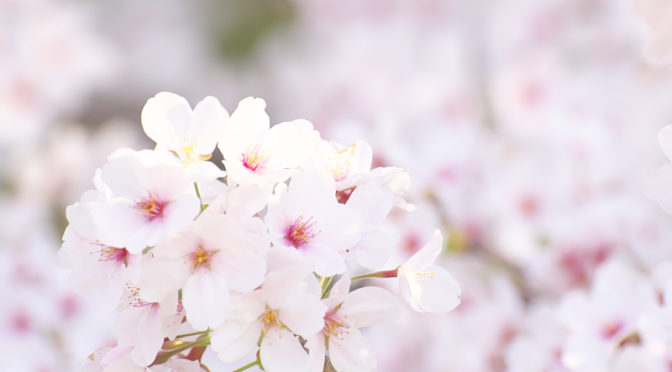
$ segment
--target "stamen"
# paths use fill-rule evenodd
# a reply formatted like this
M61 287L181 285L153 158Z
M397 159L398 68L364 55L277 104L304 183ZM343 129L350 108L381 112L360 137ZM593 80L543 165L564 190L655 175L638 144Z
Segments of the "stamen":
M285 236L285 239L288 244L290 244L296 248L299 248L306 244L308 241L318 235L321 231L313 231L316 223L311 216L308 220L304 220L303 215L300 215L292 224L288 226Z
M246 151L242 155L242 164L248 169L254 172L258 170L261 171L265 166L268 160L266 155L261 149L261 144L255 144L248 147Z
M163 212L165 207L167 203L162 201L158 200L156 196L150 193L147 197L137 202L134 207L140 214L144 216L150 221L163 216Z
M204 249L202 245L199 244L197 249L189 255L190 260L191 258L193 270L196 270L200 268L205 268L209 270L211 269L211 257L218 251L211 251Z
M261 315L260 319L263 321L264 333L271 329L280 326L280 323L278 317L278 310L271 309L267 304L266 309L267 309L265 313Z
M102 248L99 250L91 253L98 253L99 257L98 261L102 262L104 261L108 262L110 261L124 264L124 267L128 265L129 252L124 248L112 247L98 243L93 243L100 246Z
M329 157L328 163L328 167L331 174L335 182L343 181L349 174L350 169L351 165L351 160L354 156L356 145L352 145L344 149Z

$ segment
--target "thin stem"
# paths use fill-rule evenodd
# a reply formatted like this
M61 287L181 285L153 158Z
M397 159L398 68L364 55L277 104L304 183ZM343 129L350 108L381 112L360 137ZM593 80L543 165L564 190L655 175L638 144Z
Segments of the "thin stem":
M176 338L180 338L192 336L197 335L205 334L210 332L211 331L209 328L208 330L195 332L183 334L177 335Z
M195 182L194 181L194 186L196 194L199 200L201 212L204 210L203 205L202 199L200 193L199 187L197 183Z
M392 270L390 270L380 271L372 273L360 275L352 277L351 276L351 280L354 280L368 278L384 278L397 277L399 267L396 268Z
M258 365L260 364L258 359L254 361L233 371L234 372L240 372L250 368L256 365Z
M188 342L181 346L165 351L161 351L156 357L152 365L156 365L164 363L170 359L173 356L183 351L194 347L205 346L209 345L210 341L210 336L205 336L207 337L200 338L192 342Z

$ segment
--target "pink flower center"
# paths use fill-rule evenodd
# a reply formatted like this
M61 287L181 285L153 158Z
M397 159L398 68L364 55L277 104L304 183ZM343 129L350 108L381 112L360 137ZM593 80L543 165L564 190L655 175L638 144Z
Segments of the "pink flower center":
M155 302L148 302L144 300L140 297L140 289L134 286L129 283L126 283L127 291L128 289L129 294L127 298L129 305L137 308L146 307L150 307L155 310L159 308L159 304Z
M320 231L313 231L316 223L311 216L307 221L301 214L291 225L289 225L286 231L285 238L286 242L297 248L304 246L308 241L320 233Z
M200 244L197 249L188 256L192 262L192 266L194 271L200 268L205 268L209 270L211 269L211 258L217 251L210 251L203 248Z
M624 322L620 320L611 321L603 325L601 332L602 337L608 340L613 339L625 326Z
M268 161L267 156L262 152L260 144L256 144L250 146L242 155L242 163L244 167L254 172L263 169Z
M348 327L338 314L335 312L327 312L324 316L324 322L325 324L322 330L323 334L328 337L333 336L338 336L346 331Z
M163 212L167 202L162 201L158 200L156 196L150 193L149 196L137 202L134 207L140 214L144 216L150 221L152 221L157 218L163 217Z
M118 264L128 265L129 252L124 248L108 247L110 246L101 245L102 249L101 250L94 252L99 254L99 258L98 261L114 262Z

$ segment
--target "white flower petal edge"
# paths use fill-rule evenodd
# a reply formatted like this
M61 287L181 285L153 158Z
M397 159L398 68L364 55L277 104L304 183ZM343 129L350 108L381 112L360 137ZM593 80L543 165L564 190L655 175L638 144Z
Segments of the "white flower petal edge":
M415 310L419 312L436 313L448 312L456 308L460 303L461 289L459 285L446 270L434 263L441 252L442 242L441 232L437 229L432 240L405 263L398 268L399 289L404 300Z

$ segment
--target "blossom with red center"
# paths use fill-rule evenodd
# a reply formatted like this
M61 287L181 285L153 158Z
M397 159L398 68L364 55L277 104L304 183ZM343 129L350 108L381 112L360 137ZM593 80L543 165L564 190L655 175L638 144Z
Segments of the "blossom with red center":
M126 248L131 254L138 254L149 246L153 246L168 236L172 235L194 219L200 210L200 202L195 192L193 183L181 167L160 163L158 158L150 152L124 150L112 155L110 161L101 169L100 178L106 191L106 198L85 204L98 234L97 238L100 243L110 246Z
M244 167L248 169L253 172L260 171L264 168L268 160L267 157L261 148L261 144L253 144L255 145L250 145L242 155L241 161Z
M395 317L399 310L397 301L392 294L382 288L372 287L364 287L349 293L351 283L350 278L346 275L339 280L331 290L329 296L322 300L328 309L323 318L323 327L321 333L309 339L306 344L311 356L312 370L317 371L324 363L326 353L328 349L331 363L337 371L373 371L376 367L376 360L367 340L358 329Z
M360 240L361 233L360 228L361 220L357 214L336 200L334 182L330 175L324 172L304 171L296 174L292 177L287 189L277 187L273 200L269 203L265 221L276 249L300 260L306 260L312 264L316 273L323 276L329 276L346 271L344 259L345 252Z
M223 156L228 178L239 185L258 185L264 188L271 188L277 183L286 180L299 167L308 161L315 149L320 139L319 134L313 127L311 123L305 120L298 120L277 124L271 127L269 118L265 111L266 104L262 99L249 97L240 102L228 121L218 145Z
M262 283L266 272L265 254L270 243L262 232L264 228L260 220L253 218L238 218L228 215L203 214L180 233L158 245L152 251L153 257L144 263L139 282L149 298L160 299L181 289L183 303L188 321L197 331L216 327L224 321L229 306L229 292L246 293L252 291Z
M306 220L302 214L296 220L287 227L285 238L286 242L298 249L305 245L308 241L318 235L320 232L315 230L316 221L311 217Z
M119 248L106 246L102 246L100 250L96 252L99 256L99 261L110 261L114 262L128 266L129 252L124 248Z
M232 362L239 359L259 345L258 354L265 371L309 371L310 357L302 343L320 333L324 325L323 319L326 308L320 299L319 292L314 292L308 282L315 279L309 271L295 268L291 268L269 273L261 288L233 299L228 316L224 323L211 333L211 344L213 349L224 362Z
M138 211L140 215L144 216L147 220L152 221L157 218L162 218L164 209L167 203L163 201L157 199L155 195L150 193L149 196L146 197L137 202L133 207Z

